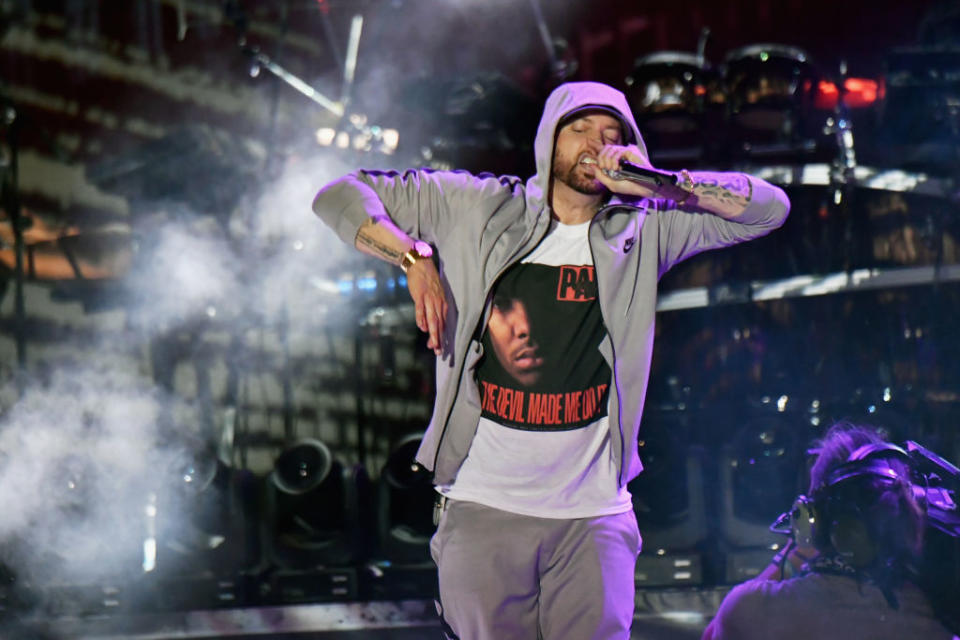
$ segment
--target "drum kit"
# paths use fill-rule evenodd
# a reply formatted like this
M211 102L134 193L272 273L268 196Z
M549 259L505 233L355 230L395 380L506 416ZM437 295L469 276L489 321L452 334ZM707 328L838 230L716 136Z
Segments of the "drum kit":
M637 59L632 72L626 79L626 93L633 112L649 144L653 164L670 165L680 163L702 162L709 166L747 161L766 163L777 162L790 164L832 160L839 152L838 141L849 123L841 121L844 112L852 105L872 104L877 99L877 80L841 77L839 84L818 70L807 53L799 48L781 44L754 44L729 51L720 67L712 66L701 54L667 51L653 53Z
M741 170L784 187L794 206L784 229L742 250L734 249L690 261L664 280L664 290L717 285L739 280L761 280L851 272L857 269L940 267L957 264L955 184L960 162L936 150L960 148L960 50L895 50L888 55L887 76L876 79L848 77L843 69L834 77L821 71L803 49L780 44L755 44L732 50L718 67L709 64L701 54L665 51L639 57L626 81L626 96L648 144L653 165L666 168ZM916 99L908 89L928 95L929 100Z

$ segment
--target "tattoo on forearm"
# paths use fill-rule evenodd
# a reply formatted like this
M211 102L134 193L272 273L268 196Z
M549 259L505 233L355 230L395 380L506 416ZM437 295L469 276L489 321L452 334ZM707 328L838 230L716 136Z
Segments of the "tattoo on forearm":
M711 200L725 209L742 209L746 208L752 197L753 184L746 175L734 173L715 174L711 176L695 175L694 180L693 192L699 202L708 207Z
M363 223L358 232L356 238L356 244L367 252L378 257L391 261L398 261L404 253L386 245L373 236L369 229L378 223L377 219L372 218L368 221Z

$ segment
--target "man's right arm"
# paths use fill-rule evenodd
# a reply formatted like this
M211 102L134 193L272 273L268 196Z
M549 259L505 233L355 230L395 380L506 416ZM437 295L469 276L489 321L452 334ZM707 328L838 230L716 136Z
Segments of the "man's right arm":
M372 187L352 176L347 176L327 186L318 193L313 202L313 211L346 241L355 228L355 234L352 240L355 247L364 253L398 266L404 254L414 248L414 239L396 225L387 213L383 202ZM432 260L417 260L406 272L408 288L415 305L417 327L429 334L427 346L440 356L442 350L441 338L447 311L447 304L439 275Z
M396 226L388 216L383 216L372 217L361 224L354 241L355 247L362 252L399 266L403 255L414 247L414 240Z
M415 315L418 328L428 334L427 346L438 356L442 354L442 337L447 308L447 304L439 275L431 259L420 259L409 266L406 271L408 289L415 304ZM384 215L371 218L362 224L357 233L354 244L360 251L399 266L403 255L414 249L414 240L397 227L388 216Z

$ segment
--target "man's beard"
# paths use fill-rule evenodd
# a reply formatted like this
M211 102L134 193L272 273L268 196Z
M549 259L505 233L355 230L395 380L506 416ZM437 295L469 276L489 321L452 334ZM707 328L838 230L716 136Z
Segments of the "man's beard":
M597 195L605 192L605 187L596 180L584 176L578 173L580 162L566 163L559 157L555 157L553 164L553 178L563 183L578 192L587 195Z

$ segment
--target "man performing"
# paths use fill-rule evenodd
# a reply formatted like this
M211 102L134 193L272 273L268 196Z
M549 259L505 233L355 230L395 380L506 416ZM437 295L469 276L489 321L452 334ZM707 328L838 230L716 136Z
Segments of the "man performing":
M658 279L673 265L699 252L763 236L784 223L790 205L781 189L739 173L680 172L678 184L654 191L631 181L610 179L623 158L649 168L645 146L622 92L594 82L561 84L548 98L535 140L536 174L525 183L517 177L420 170L402 172L357 171L324 187L313 202L314 211L346 241L405 270L419 328L429 334L427 345L437 354L437 392L433 416L416 459L434 473L442 514L430 548L439 570L441 617L447 635L467 640L628 638L634 608L634 568L641 541L626 484L642 470L636 443L651 359ZM504 317L518 312L518 299L536 336L518 350L498 347ZM431 257L431 245L437 248L439 273ZM502 350L513 362L502 365Z

